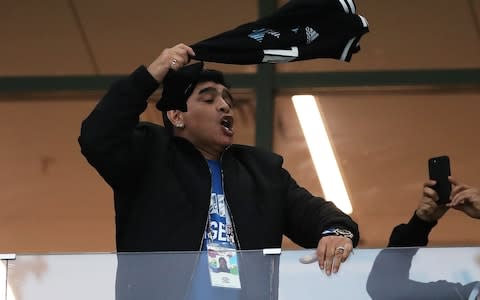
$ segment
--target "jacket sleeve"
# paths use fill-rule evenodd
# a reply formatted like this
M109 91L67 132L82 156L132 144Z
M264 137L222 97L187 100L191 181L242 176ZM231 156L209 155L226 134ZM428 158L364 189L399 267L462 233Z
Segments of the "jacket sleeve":
M331 202L319 197L314 196L304 188L299 186L286 170L282 169L283 175L283 182L286 189L286 212L287 216L286 235L296 243L305 248L316 248L324 230L333 227L337 227L349 230L354 234L352 241L354 246L358 245L359 237L358 225L346 214L339 209Z
M388 247L415 247L426 246L428 243L428 236L433 228L437 223L437 221L433 222L427 222L420 219L415 213L407 224L400 224L396 226L393 230L389 239Z
M148 72L145 67L141 66L128 77L116 81L90 114L82 123L80 136L78 140L83 154L89 162L112 187L121 185L124 180L136 173L138 168L142 165L146 149L144 145L146 131L145 127L138 127L140 114L146 109L148 97L155 91L159 84Z

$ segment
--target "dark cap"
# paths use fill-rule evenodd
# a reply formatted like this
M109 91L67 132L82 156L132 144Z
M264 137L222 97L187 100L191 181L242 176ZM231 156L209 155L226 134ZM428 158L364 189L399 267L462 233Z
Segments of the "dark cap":
M162 95L156 106L160 111L176 110L187 111L187 106L186 104L187 100L191 95L200 78L203 68L203 62L192 64L183 67L176 71L170 69L163 81L163 88Z

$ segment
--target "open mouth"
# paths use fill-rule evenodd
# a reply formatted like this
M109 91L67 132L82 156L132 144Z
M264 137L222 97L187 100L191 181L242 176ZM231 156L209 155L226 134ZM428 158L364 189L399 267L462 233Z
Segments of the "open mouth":
M221 119L220 123L226 130L227 132L232 133L233 131L233 117L231 116L225 116Z

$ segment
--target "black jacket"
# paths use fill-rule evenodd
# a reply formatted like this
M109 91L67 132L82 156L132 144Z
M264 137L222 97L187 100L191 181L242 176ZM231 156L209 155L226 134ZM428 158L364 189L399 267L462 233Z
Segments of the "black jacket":
M198 150L187 140L169 135L163 127L149 123L139 123L139 115L145 110L148 98L159 85L144 67L140 67L132 75L115 83L83 123L79 140L83 154L114 190L117 251L122 252L138 252L199 250L206 227L210 200L211 179L207 163ZM238 245L241 250L280 247L283 233L303 247L315 248L321 236L322 231L331 226L343 227L355 233L354 246L358 243L359 235L356 223L331 203L314 196L299 186L282 167L282 157L249 146L233 145L222 154L222 165L226 198L230 211ZM192 271L197 262L196 255L176 253L148 253L141 255L118 254L116 299L181 299L187 296L192 279ZM279 256L265 256L258 252L240 254L239 260L242 299L276 299L278 291Z
M417 247L426 246L428 243L428 238L429 234L433 228L438 223L437 221L429 222L420 219L415 212L407 224L400 224L394 227L394 228L389 239L388 247Z
M159 85L142 65L127 78L117 81L82 124L79 140L82 153L114 190L116 221L117 251L199 250L206 226L210 195L210 174L206 161L197 149L187 140L169 135L163 127L150 123L139 123L139 116L146 108L148 98ZM223 152L222 161L226 199L230 210L239 248L243 250L280 247L283 233L303 247L315 248L321 236L322 231L331 226L339 226L354 232L354 246L358 243L359 235L356 223L331 203L314 196L299 186L282 167L283 160L280 156L249 146L233 145Z

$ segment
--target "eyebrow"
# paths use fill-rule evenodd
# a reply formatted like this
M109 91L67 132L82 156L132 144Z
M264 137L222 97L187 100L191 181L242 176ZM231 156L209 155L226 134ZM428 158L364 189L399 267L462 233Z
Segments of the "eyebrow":
M216 88L212 87L208 87L201 89L199 92L199 94L210 93L217 93L217 92Z
M225 88L225 89L222 90L222 98L226 100L232 105L234 104L234 100L229 90ZM200 95L210 93L218 94L218 92L216 88L214 87L207 87L202 89L201 89L198 94Z

